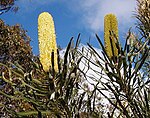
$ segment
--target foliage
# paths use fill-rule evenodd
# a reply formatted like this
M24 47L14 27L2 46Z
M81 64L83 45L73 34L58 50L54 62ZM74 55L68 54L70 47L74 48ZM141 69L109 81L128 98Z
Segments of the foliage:
M30 60L32 56L33 58L32 52L32 48L30 46L30 38L26 35L26 31L21 28L20 25L11 26L7 25L1 20L0 21L0 62L9 66L9 63L17 63L22 66L27 71L29 70L30 72L29 64L30 66ZM3 71L2 67L1 70L2 71Z
M144 48L143 50L139 50L139 47L144 44L144 42L146 46L147 45L145 49L148 50L149 50L150 46L150 8L149 10L150 6L150 1L148 0L137 0L138 3L136 4L138 5L136 14L135 15L136 19L137 17L137 28L138 28L141 35L141 37L140 38L136 38L135 43L136 44L132 46L137 49L135 50L139 52L139 55L138 56L144 52ZM150 53L149 51L148 56L142 68L145 76L146 77L150 78L150 69L149 71L150 65ZM148 43L145 43L145 42L146 42Z
M150 117L150 80L149 75L150 75L149 66L149 56L150 52L149 45L149 28L149 1L145 0L145 2L143 2L145 7L143 8L143 4L140 3L138 7L139 9L137 16L136 16L139 21L137 25L137 26L140 30L142 35L142 38L135 37L130 30L126 39L126 43L124 47L122 47L117 41L116 44L115 44L118 50L118 57L114 60L109 58L109 56L105 47L102 43L97 34L96 36L98 41L102 49L102 50L101 54L96 51L90 44L88 44L89 48L87 50L91 51L92 56L83 55L84 57L90 64L86 65L90 69L98 76L90 76L89 78L94 81L92 83L91 80L89 84L94 83L94 88L93 93L98 94L99 92L99 96L101 96L109 102L107 105L109 106L107 110L108 110L106 115L105 113L105 116L110 118L114 117L125 118L123 117L130 118L146 118ZM112 36L113 37L117 38L114 40L119 41L119 39L115 36L115 32L114 32L110 30L110 41ZM146 70L146 72L143 71L143 66ZM149 74L148 75L149 76L145 76L145 73ZM94 59L90 59L93 55ZM99 102L96 103L99 104Z
M138 22L137 23L137 28L140 30L142 37L146 39L146 38L150 37L150 19L149 21L150 17L150 12L149 7L150 9L150 4L149 0L137 0L138 3L136 4L138 5L136 15L135 13L135 17L136 17ZM150 40L148 44L150 45Z
M6 71L1 73L3 74L0 77L2 79L6 82L5 86L2 86L0 91L1 97L1 101L0 105L2 110L1 111L2 116L9 117L36 117L36 116L40 118L43 117L62 117L66 118L75 117L79 117L80 115L87 114L84 110L88 109L88 102L90 101L83 100L84 95L87 93L78 91L81 90L80 85L81 74L78 71L81 58L76 58L78 54L76 49L77 49L78 44L77 42L75 47L72 47L72 39L71 39L66 50L63 61L58 58L59 69L58 73L53 72L55 71L50 70L50 72L45 72L42 67L42 65L39 60L39 59L33 61L35 68L28 73L25 73L22 69L23 67L13 64L13 68L11 68L1 63L0 62L0 66L4 67ZM53 57L52 62L54 62Z
M115 63L109 58L104 47L104 46L98 36L96 35L97 38L102 48L103 59L98 52L89 44L89 50L91 50L95 58L94 62L93 59L91 62L90 58L84 57L85 58L91 63L95 65L98 69L93 68L93 66L88 68L92 69L98 77L93 80L96 84L94 86L95 90L92 92L99 92L99 94L109 101L109 105L110 111L108 111L108 116L106 117L114 117L141 118L141 117L145 118L150 117L150 108L149 110L150 105L150 101L148 98L149 92L148 94L150 83L150 79L148 78L143 78L141 71L140 71L148 55L149 51L150 50L145 50L143 54L140 58L136 59L137 54L133 52L134 49L127 53L127 43L123 48L119 46L119 43L115 43L118 48L118 53L117 62ZM144 46L145 49L145 47L143 44L141 48ZM93 78L95 77L91 77L91 79ZM125 40L128 40L128 36L127 39ZM108 94L104 94L107 93L108 91Z
M0 3L0 15L9 11L10 9L15 12L19 9L18 8L17 6L14 6L14 4L16 0L1 0Z

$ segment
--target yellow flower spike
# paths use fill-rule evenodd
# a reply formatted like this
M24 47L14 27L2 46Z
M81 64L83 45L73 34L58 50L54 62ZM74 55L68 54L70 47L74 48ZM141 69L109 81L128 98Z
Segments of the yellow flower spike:
M52 65L51 58L52 51L54 51L54 68L55 72L58 72L58 68L57 55L57 50L56 37L54 23L52 16L47 12L44 12L40 14L38 18L38 34L39 44L40 60L43 66L43 68L47 73Z
M105 46L106 52L109 58L112 58L113 57L112 46L111 48L110 36L111 38L112 44L114 52L114 56L118 56L118 50L115 43L116 43L116 40L113 36L113 34L111 37L110 32L111 32L113 31L117 38L118 40L118 24L116 16L112 14L107 14L104 18L104 36Z

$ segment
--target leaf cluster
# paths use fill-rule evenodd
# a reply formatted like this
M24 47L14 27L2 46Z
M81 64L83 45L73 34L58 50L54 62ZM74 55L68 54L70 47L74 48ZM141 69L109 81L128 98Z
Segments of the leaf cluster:
M32 49L30 45L30 38L26 35L26 31L21 28L19 24L12 26L6 25L1 19L0 22L0 62L4 64L9 65L10 61L12 63L17 63L24 67L25 70L28 71L30 67L30 61L31 57L33 57L32 53ZM2 72L2 67L1 70Z
M127 51L128 46L126 42L124 48L120 47L119 43L116 43L116 47L118 47L118 57L113 59L110 59L106 52L104 46L98 36L96 35L97 39L99 43L102 48L103 59L98 52L89 44L88 43L89 48L93 53L93 55L95 59L91 61L90 58L86 58L89 62L95 65L95 66L100 69L97 69L90 67L98 76L98 78L94 80L97 83L95 87L96 91L94 92L98 91L102 96L109 101L109 105L111 109L112 110L108 111L107 117L125 117L130 118L132 117L137 118L141 118L141 117L145 118L150 117L150 108L149 110L150 105L150 101L148 95L150 94L149 92L150 80L149 78L145 78L142 74L141 69L144 63L145 62L149 52L149 50L144 50L144 51L139 58L136 58L138 52L135 52L135 49L133 49L128 52ZM145 48L147 47L143 44L140 48L140 49ZM109 95L103 93L107 91ZM127 41L130 36L128 36L126 40L127 43ZM93 78L95 77L90 77Z
M143 38L144 37L145 38L150 37L150 4L149 0L137 0L137 10L135 16L137 20L137 27L140 31ZM148 44L150 45L150 40Z
M13 12L17 12L18 8L17 6L14 6L16 0L1 0L0 3L0 15L9 11L10 10L15 11Z
M89 103L91 99L87 100L83 98L86 97L86 92L80 91L81 89L80 83L82 74L79 71L79 64L82 58L78 56L77 49L79 41L79 36L78 41L74 47L72 42L73 38L71 39L65 52L64 58L62 59L58 56L59 67L59 71L57 74L52 67L49 72L45 72L38 58L32 60L31 64L35 66L31 71L27 72L23 69L25 68L19 64L15 64L11 63L8 67L5 63L0 63L0 67L6 68L4 72L3 70L1 73L0 79L6 83L0 86L0 92L1 100L0 104L1 110L0 114L5 117L36 117L40 118L45 117L62 117L67 118L74 117L87 116L87 111L89 111ZM54 63L53 53L51 62Z

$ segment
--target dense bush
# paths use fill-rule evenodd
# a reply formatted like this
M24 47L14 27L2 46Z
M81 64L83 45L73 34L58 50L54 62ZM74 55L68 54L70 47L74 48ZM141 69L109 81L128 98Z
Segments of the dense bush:
M9 11L10 10L14 11L15 13L18 9L18 7L14 5L14 4L16 0L1 0L0 3L0 15Z
M0 21L0 61L1 63L9 65L9 63L17 63L21 65L26 71L29 70L30 66L30 58L31 60L33 56L32 53L32 49L30 45L30 38L26 35L26 31L21 28L20 25L11 26L7 25L1 20Z

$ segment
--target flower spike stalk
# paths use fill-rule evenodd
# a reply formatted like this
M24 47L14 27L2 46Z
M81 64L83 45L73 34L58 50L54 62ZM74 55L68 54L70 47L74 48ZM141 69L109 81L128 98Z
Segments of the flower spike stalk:
M114 56L117 57L118 55L118 50L116 46L116 44L117 42L115 37L113 36L115 35L117 38L118 40L118 24L116 16L113 14L107 14L104 18L104 36L105 46L106 52L108 56L110 59ZM113 32L114 34L114 35L112 33L112 35L109 33Z
M44 12L40 14L38 18L38 33L39 45L40 59L41 63L43 66L44 71L48 72L49 70L52 65L52 61L51 56L53 51L54 53L54 68L55 72L58 72L58 68L57 55L57 50L56 37L54 23L52 16L47 12Z

